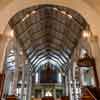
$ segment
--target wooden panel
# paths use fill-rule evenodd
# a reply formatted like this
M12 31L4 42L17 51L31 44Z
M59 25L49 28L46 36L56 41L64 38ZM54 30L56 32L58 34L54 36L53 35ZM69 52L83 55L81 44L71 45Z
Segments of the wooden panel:
M69 100L69 97L67 96L63 96L62 95L61 100Z
M84 96L80 99L83 100L96 100L90 96Z
M6 100L17 100L17 97L15 96L8 96Z
M42 100L54 100L54 98L52 97L46 97L42 98Z
M0 98L1 98L3 90L4 83L5 75L4 74L0 74Z
M43 100L40 98L31 98L31 100Z
M83 88L82 91L83 97L82 95L81 100L97 100L93 95L91 92L91 90L90 92L88 88Z

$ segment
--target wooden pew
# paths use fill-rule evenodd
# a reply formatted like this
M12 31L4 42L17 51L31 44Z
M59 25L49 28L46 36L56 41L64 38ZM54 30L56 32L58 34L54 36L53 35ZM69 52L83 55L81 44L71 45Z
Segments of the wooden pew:
M88 91L90 90L86 87L85 87L82 92L83 92L83 95L80 100L97 100L91 92L92 91Z
M69 100L69 96L63 96L62 95L61 100Z
M8 96L6 100L18 100L16 96Z
M54 100L54 98L52 97L43 97L42 100Z

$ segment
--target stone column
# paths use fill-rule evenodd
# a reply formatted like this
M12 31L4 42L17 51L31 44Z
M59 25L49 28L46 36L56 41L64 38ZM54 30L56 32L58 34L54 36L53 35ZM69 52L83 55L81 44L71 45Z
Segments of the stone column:
M53 96L55 100L56 100L56 90L54 86L53 92Z
M27 80L26 78L27 84L27 91L26 100L30 100L29 94L30 88L30 78L31 76L30 71L30 67L27 63Z
M21 91L21 98L20 96L21 100L23 100L24 90L25 83L25 79L26 69L25 71L26 65L23 65L22 70L22 78Z
M71 81L72 82L71 76L72 78L71 73L71 69L69 69L68 72L68 91L69 99L72 100L73 100L72 97L72 90L71 83L72 85Z
M30 77L29 88L29 93L28 97L29 95L29 100L31 99L31 95L32 85L32 76L30 72Z
M41 96L42 94L42 99L44 96L44 89L40 89L42 90Z
M65 96L68 96L68 91L69 93L68 88L68 75L65 75Z
M7 94L8 93L9 87L8 88L9 84L9 83L11 75L10 76L11 72L9 71L7 71L6 74L5 79L3 92L3 96Z
M16 66L14 76L13 81L13 85L12 94L15 95L16 95L17 84L18 80L19 67L19 54L18 50L16 50L16 54L15 59L16 57L15 62Z

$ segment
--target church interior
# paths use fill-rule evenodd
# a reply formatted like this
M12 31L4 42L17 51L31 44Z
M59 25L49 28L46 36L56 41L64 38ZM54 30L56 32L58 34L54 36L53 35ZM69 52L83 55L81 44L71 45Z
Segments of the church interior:
M39 0L0 0L0 59L0 100L100 100L100 26L100 1L98 0Z

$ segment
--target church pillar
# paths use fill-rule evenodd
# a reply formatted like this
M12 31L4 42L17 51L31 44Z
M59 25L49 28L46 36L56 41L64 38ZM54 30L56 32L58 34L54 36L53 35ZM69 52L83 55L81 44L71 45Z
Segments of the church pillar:
M29 100L31 99L31 93L32 91L31 92L32 88L32 77L30 72L30 76L29 87L29 93L28 97L30 98Z
M10 38L4 35L0 35L0 99L2 97L4 84L5 78L4 68L5 68L4 64L6 52L7 47L10 40Z
M40 94L42 94L42 98L45 96L43 87L42 89L42 93Z
M29 94L30 92L30 78L31 76L30 71L30 67L28 63L27 65L27 80L26 78L27 84L27 91L26 100L30 100Z
M24 92L25 80L26 69L25 71L26 67L26 65L23 65L22 70L22 78L21 91L21 98L20 96L21 100L23 100Z
M53 96L55 100L56 100L56 90L54 86L53 92Z
M69 69L68 72L68 90L69 100L73 100L72 97L72 90L71 83L72 85L71 81L72 83L71 74L71 69Z
M6 97L4 96L8 95L9 87L10 82L9 84L11 77L11 72L9 71L4 72L6 73L5 78L5 80L3 90L3 95L1 96Z
M68 96L68 77L69 76L65 75L65 96Z
M12 93L14 95L16 95L17 84L18 80L19 68L19 52L17 48L16 49L16 55L15 60L16 66L14 74L13 82L12 86L13 84Z

